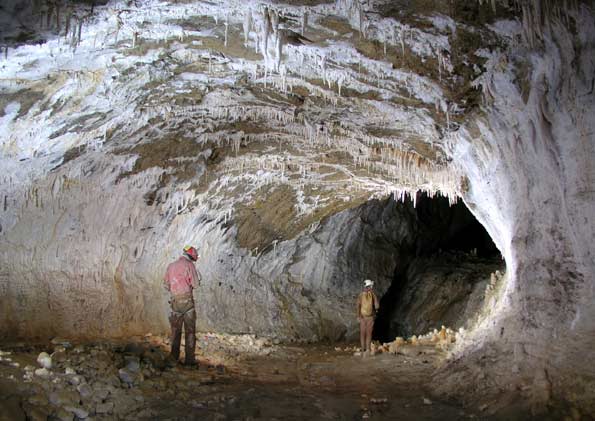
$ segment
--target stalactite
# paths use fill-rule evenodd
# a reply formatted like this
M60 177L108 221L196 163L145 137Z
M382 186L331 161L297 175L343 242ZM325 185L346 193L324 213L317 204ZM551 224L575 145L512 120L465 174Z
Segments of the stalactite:
M276 56L275 69L278 73L282 58L283 41L284 41L282 34L278 32L276 37L275 48Z
M302 36L304 36L305 35L308 24L308 12L307 8L304 7L303 14L302 13L301 32Z
M244 44L246 48L248 47L249 35L251 30L252 22L252 13L251 9L247 8L249 9L245 12L243 25L244 37Z
M269 35L272 30L272 26L270 20L268 9L267 7L264 7L262 13L263 22L262 29L262 53L266 63L266 61L268 58L268 41Z
M224 46L227 47L228 43L228 29L229 27L228 16L227 14L225 20L224 25L225 29L224 34Z

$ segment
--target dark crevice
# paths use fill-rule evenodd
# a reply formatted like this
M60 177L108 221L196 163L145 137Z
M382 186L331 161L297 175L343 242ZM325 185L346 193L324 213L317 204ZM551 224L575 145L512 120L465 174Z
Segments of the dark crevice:
M403 207L412 218L410 224L412 238L397 245L393 282L381 298L381 307L376 319L374 330L374 339L384 342L391 341L397 336L408 336L418 327L426 327L434 322L439 329L441 323L453 320L453 312L461 311L476 307L476 284L489 278L489 271L503 266L500 253L488 234L463 203L459 202L451 206L446 198L440 197L431 198L419 192L415 209L411 200L394 204L398 207ZM434 285L428 287L428 279L434 280ZM416 313L403 315L404 309ZM421 314L426 309L429 314ZM436 297L426 296L434 293ZM442 299L442 304L435 304ZM445 286L435 285L439 282Z

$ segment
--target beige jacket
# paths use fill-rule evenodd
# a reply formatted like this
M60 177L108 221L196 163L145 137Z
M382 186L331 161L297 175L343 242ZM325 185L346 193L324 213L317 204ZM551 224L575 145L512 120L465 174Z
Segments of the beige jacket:
M365 290L359 294L357 301L356 310L357 318L366 317L361 315L361 307L363 296L363 294L367 291ZM375 313L377 313L380 307L378 298L374 291L370 290L371 293L372 291L374 309Z

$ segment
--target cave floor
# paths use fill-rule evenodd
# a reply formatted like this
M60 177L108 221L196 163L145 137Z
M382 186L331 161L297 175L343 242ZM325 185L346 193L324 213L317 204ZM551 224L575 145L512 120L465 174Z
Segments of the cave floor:
M199 368L167 365L167 341L157 337L138 342L48 345L0 344L0 420L50 419L69 420L77 419L166 420L299 420L314 419L347 420L376 420L395 419L404 420L485 419L480 411L462 407L454 402L444 402L432 397L429 390L433 382L441 381L432 374L445 356L444 352L430 346L404 347L398 355L380 354L365 357L354 355L353 346L345 345L341 347L316 345L254 347L253 352L241 353L241 346L229 343L225 346L204 346L198 352ZM35 361L41 351L53 352L50 373L34 372L40 365Z

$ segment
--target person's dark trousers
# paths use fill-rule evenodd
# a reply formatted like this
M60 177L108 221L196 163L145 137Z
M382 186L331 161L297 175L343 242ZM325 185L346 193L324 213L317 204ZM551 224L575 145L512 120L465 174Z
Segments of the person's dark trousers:
M175 360L179 360L182 328L184 328L185 336L185 364L195 364L195 345L196 339L195 335L196 315L193 298L191 294L179 296L172 296L171 301L171 312L170 316L171 334L171 355Z

